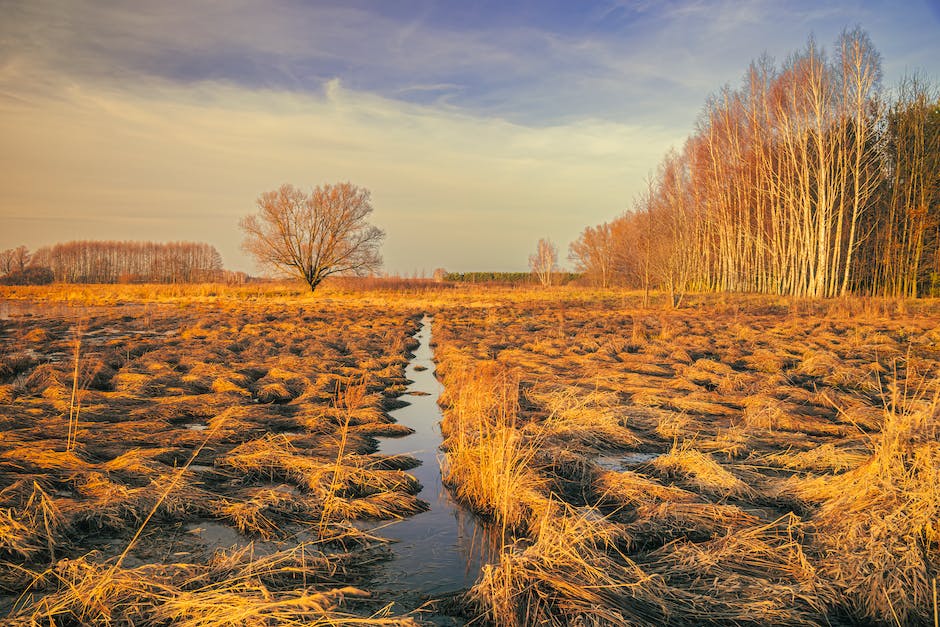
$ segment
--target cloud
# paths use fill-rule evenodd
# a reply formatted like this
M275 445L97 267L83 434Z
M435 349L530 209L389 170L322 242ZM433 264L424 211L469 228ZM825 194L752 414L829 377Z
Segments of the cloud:
M537 237L551 236L563 247L584 227L623 211L668 147L680 145L709 93L740 79L749 61L766 50L780 60L814 32L821 43L831 42L842 28L862 22L885 57L886 85L911 66L937 75L936 19L921 5L898 11L889 3L840 2L820 9L810 0L784 6L767 0L703 2L515 2L480 5L420 0L391 3L364 0L195 3L179 0L127 5L86 0L5 2L0 32L0 216L11 228L0 229L0 246L84 237L211 240L233 266L245 267L236 226L259 193L287 181L302 185L349 179L374 191L375 221L388 230L386 258L391 269L404 271L442 265L455 269L522 268Z
M288 181L303 186L348 179L372 190L376 210L373 220L389 232L384 255L392 272L443 266L455 269L524 268L529 249L540 236L551 236L564 247L585 225L608 219L627 207L644 173L679 136L670 131L591 119L535 129L504 120L463 113L446 106L410 104L346 88L334 79L320 95L208 82L184 85L156 80L126 89L63 77L60 82L0 101L0 218L34 216L39 222L10 221L0 238L0 248L28 241L31 246L72 238L187 239L216 243L231 267L245 268L248 263L238 250L237 219L251 211L258 194ZM22 64L3 73L5 88L37 70Z

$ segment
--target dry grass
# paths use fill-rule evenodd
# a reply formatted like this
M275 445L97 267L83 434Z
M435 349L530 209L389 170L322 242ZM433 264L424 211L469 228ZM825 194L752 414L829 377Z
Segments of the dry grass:
M371 434L399 432L382 411L384 399L404 382L405 340L413 329L408 306L376 307L380 298L317 304L273 298L255 303L233 300L232 294L166 290L134 303L135 288L99 294L88 290L51 288L41 296L63 304L23 303L27 315L0 322L7 336L29 343L13 351L1 346L0 382L10 403L0 407L0 580L6 594L23 595L11 620L29 623L170 624L414 624L387 612L371 616L382 604L362 600L362 587L349 587L369 565L388 556L368 548L385 544L352 526L352 519L403 517L427 508L415 495L417 482L404 472L409 459L371 458ZM265 542L264 550L224 570L211 557L215 539L179 532L210 519ZM325 530L331 549L307 545L304 565L283 558L275 566L265 554L285 555L315 534L328 502ZM336 549L343 546L370 549L340 561ZM125 307L110 307L111 298L132 298ZM349 559L362 562L364 568L349 568Z
M494 364L484 364L469 370L447 369L444 378L448 402L442 427L445 435L442 469L444 480L452 489L456 497L482 516L497 520L504 528L515 529L523 527L528 521L533 503L539 501L545 484L532 466L537 450L537 443L526 437L518 416L519 391L517 375Z
M640 439L626 427L627 415L622 411L617 395L572 386L538 391L529 391L527 395L529 400L542 406L549 415L532 428L537 429L539 437L546 440L545 446L564 444L567 448L578 447L588 451L605 451L631 448L640 443Z
M501 556L498 564L484 567L483 574L471 593L486 620L496 625L559 625L582 624L662 625L674 610L677 593L668 588L661 577L648 574L616 548L619 532L616 526L606 521L595 512L574 510L567 506L553 503L537 526L538 532L529 546L510 547Z
M886 410L883 430L873 441L873 450L870 458L847 473L830 479L824 487L810 484L802 493L804 498L821 501L812 521L822 553L820 571L835 583L845 596L847 609L859 619L903 624L926 623L933 618L933 582L940 568L940 418L936 396L926 408L908 415L893 409Z
M742 498L753 496L753 490L708 454L697 450L690 441L675 446L668 452L653 459L648 465L651 471L666 478L675 479L681 484L692 488L699 492L723 498L733 497Z
M13 616L31 623L72 622L83 624L167 624L196 626L285 624L290 625L416 625L410 618L353 614L345 609L346 600L368 597L369 592L350 586L336 585L336 579L349 579L351 574L342 571L353 561L346 554L321 554L314 546L283 554L272 554L260 560L253 560L247 551L218 557L206 565L180 563L168 565L150 564L129 568L97 561L94 554L60 562L47 571L36 574L33 586L51 586L55 590L29 603L22 598Z
M407 433L383 414L405 388L404 371L416 307L435 312L438 372L445 380L446 480L462 503L502 523L503 555L486 570L471 596L481 616L499 624L723 624L930 623L937 565L937 407L903 390L939 374L937 308L926 302L899 308L841 300L837 305L751 297L691 297L686 309L660 313L640 306L642 294L562 288L548 291L476 288L396 293L335 286L310 299L293 285L259 287L2 288L0 297L15 299L31 314L0 321L5 338L0 360L0 586L22 598L10 620L26 623L339 624L407 624L411 619L375 613L382 605L358 596L369 587L369 566L387 555L380 542L351 526L354 519L408 516L424 507L407 472L414 460L375 456L373 436ZM264 542L212 556L212 544L172 530L209 519ZM598 454L628 457L634 450L666 453L621 472L600 469L593 461ZM75 321L85 320L77 378L71 343ZM880 409L896 379L892 413Z

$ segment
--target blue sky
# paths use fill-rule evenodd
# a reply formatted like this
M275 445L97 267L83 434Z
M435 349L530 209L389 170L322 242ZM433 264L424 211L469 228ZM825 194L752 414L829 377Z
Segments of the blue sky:
M0 249L24 243L32 247L72 238L199 240L216 244L229 267L251 270L251 263L239 250L238 218L250 212L258 195L287 181L303 187L347 179L373 191L374 222L389 232L384 251L388 271L408 274L441 266L455 270L523 269L539 237L551 237L563 251L584 226L607 220L626 210L663 153L683 141L708 95L727 83L736 84L750 61L765 52L779 60L803 45L810 34L829 47L842 29L861 25L882 54L886 87L914 68L940 79L940 2L629 2L621 1L469 2L418 0L377 2L227 1L102 2L41 0L0 2Z

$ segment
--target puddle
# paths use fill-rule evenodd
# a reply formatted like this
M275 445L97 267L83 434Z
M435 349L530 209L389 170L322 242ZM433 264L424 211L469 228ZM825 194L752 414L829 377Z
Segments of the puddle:
M430 347L431 335L431 319L426 316L419 331L414 336L420 344L406 370L406 376L412 383L408 385L409 404L390 413L398 422L416 430L412 435L398 438L379 438L381 455L411 455L422 463L410 471L423 486L418 497L430 503L430 510L400 521L379 523L373 527L379 535L397 541L390 546L395 557L383 566L378 585L394 590L409 590L427 594L439 594L469 587L475 583L482 567L494 553L491 532L474 516L457 504L442 484L439 458L442 439L439 424L442 417L437 400L443 389L434 375L433 354Z
M237 546L246 546L250 541L236 530L220 523L208 522L187 524L184 528L188 532L198 537L207 544L224 547Z
M633 452L621 455L607 455L599 456L594 460L597 465L606 470L618 471L622 470L624 466L633 466L645 463L661 455L658 453Z
M186 429L196 431L205 431L207 428L207 424L203 423L185 423L180 426Z

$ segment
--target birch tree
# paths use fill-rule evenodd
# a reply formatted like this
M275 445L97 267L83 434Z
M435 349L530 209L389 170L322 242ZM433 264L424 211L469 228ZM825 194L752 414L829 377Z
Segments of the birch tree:
M550 239L542 238L537 242L536 252L529 256L529 266L532 273L538 282L543 286L551 286L553 275L557 268L558 252L557 247Z

